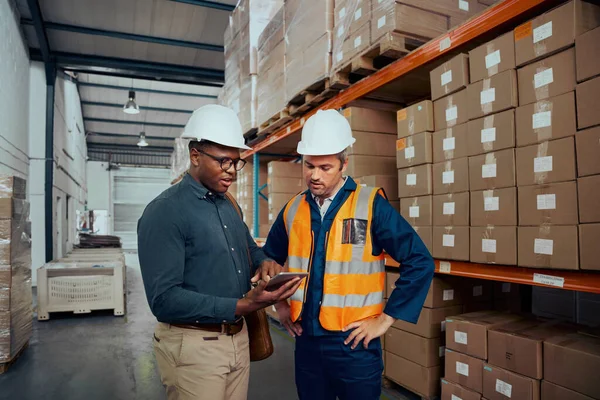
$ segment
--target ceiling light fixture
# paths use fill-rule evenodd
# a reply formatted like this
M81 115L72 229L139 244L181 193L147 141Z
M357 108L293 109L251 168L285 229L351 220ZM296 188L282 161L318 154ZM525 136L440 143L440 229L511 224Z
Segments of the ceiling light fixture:
M135 91L129 91L129 98L128 102L124 105L123 111L128 114L139 114L140 111L138 106L135 101Z
M149 145L147 141L146 142L145 132L141 132L140 135L140 139L137 144L140 147L146 147Z

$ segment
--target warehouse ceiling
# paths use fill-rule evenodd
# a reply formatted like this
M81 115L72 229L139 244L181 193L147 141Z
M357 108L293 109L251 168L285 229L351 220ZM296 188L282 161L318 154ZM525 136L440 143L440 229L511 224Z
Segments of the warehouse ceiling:
M100 151L107 152L130 151L150 153L171 153L174 138L179 136L192 111L200 106L216 102L217 95L224 81L223 37L230 13L237 0L202 1L193 0L16 0L21 16L22 29L29 44L31 59L54 65L64 71L78 83L88 143L88 152ZM140 114L127 114L122 111L130 90L135 90L135 100L140 109ZM145 132L149 146L141 148L137 146L141 132Z

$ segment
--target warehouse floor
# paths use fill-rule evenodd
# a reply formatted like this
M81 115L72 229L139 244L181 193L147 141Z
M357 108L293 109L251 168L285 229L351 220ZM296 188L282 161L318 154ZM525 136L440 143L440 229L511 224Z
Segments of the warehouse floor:
M127 254L128 274L127 315L121 318L102 312L89 315L53 314L50 321L40 322L34 319L32 340L29 347L7 373L0 375L0 399L24 400L44 398L65 400L86 398L90 400L124 400L141 399L145 400L166 399L155 364L151 339L155 321L147 306L136 254ZM297 399L293 371L293 339L278 327L272 326L272 335L276 352L270 359L253 364L248 400L274 399ZM386 390L381 399L388 400L417 398Z

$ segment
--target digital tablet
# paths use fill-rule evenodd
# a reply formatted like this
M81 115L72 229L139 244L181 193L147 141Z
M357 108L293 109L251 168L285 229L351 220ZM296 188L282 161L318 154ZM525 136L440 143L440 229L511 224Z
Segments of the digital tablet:
M279 288L283 285L297 277L302 279L308 276L308 273L283 272L282 272L270 279L265 289L270 291L275 290Z

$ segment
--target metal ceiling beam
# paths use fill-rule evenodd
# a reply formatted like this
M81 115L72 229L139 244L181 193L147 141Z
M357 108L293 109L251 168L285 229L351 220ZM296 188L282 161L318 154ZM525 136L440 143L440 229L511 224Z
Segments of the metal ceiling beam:
M90 87L110 89L127 91L132 90L139 92L153 93L160 94L182 96L217 99L219 96L214 95L187 93L167 91L152 89L111 85L93 83L78 81L78 85L82 87Z
M37 0L26 0L32 17L31 24L33 25L40 48L39 51L42 58L38 61L43 61L45 65L47 81L47 84L53 84L53 82L48 81L56 75L50 66L52 62L52 56L49 44L47 33L45 29L41 9Z
M170 1L198 6L220 10L231 12L235 9L235 6L221 3L213 1L201 0L172 0Z
M90 132L89 131L88 136L104 137L121 138L126 138L139 139L139 135L120 134L114 133L94 132ZM153 136L146 136L147 141L148 140L156 140L173 141L176 139L174 138L169 137Z
M191 114L194 112L190 110L175 109L155 107L139 106L139 110L152 111L162 112L179 113ZM85 101L81 101L82 105L92 106L105 107L118 108L122 109L124 104L119 104L99 102Z
M117 124L134 125L156 126L156 127L179 128L185 128L185 125L175 124L170 124L150 122L140 121L121 120L117 120L98 118L89 118L84 116L84 121L94 122L111 123Z
M93 67L77 66L79 67L67 66L62 66L63 70L79 74L90 74L95 75L116 77L136 79L140 80L157 81L169 83L221 88L224 83L208 82L205 80L184 76L172 77L162 76L158 77L154 75L146 73L142 74L126 70L112 69L111 71L103 70L99 70Z
M153 152L157 153L162 152L168 152L170 153L174 150L173 147L168 147L154 146L150 145L146 147L141 147L136 145L122 144L101 144L90 142L88 142L87 145L88 150L99 151L112 151L116 150L129 151L136 151L144 153Z
M144 35L98 29L59 23L49 22L44 22L43 27L47 30L55 30L89 35L109 37L113 38L158 44L190 48L201 50L220 52L224 52L224 46L204 43L181 40L156 37ZM26 25L35 26L34 21L29 19L21 18L21 24Z

